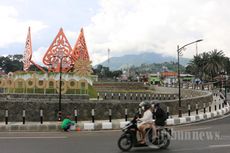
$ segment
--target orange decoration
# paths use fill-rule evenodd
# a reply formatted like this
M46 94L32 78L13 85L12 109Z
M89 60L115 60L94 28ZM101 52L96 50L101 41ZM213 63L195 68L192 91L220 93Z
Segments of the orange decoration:
M26 40L25 49L23 57L23 70L26 71L28 70L31 64L32 52L32 45L31 38L30 27L29 27L27 36Z
M80 34L73 49L71 53L71 55L74 60L75 61L79 60L79 58L83 59L85 61L89 61L89 56L87 47L84 35L83 28L81 28Z
M71 68L74 63L73 58L72 60L71 53L72 49L64 33L62 28L61 28L58 33L54 40L47 51L43 58L43 63L48 66L49 70L55 72L59 72L61 68L62 72L68 72L69 68L70 70Z
M30 27L29 27L27 36L26 41L24 54L23 59L23 69L24 71L28 71L29 68L31 64L33 64L44 73L45 73L45 70L39 65L34 62L33 62L31 58L32 58L32 43L31 38Z

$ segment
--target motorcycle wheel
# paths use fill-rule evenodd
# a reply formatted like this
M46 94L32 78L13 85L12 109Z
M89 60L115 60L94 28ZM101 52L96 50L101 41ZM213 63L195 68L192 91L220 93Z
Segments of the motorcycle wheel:
M122 136L121 136L118 141L118 146L120 149L120 150L124 151L128 151L132 148L133 144L131 138L126 135Z
M161 143L161 147L159 148L163 149L166 149L170 144L170 140L167 135L164 135L163 139Z

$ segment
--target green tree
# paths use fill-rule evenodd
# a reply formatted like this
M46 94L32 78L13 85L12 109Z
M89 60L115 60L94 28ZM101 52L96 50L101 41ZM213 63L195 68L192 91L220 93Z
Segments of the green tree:
M217 76L219 72L223 70L227 70L226 62L227 64L229 61L229 59L225 57L223 51L219 51L215 49L214 50L207 53L205 52L201 54L194 56L193 60L192 60L186 68L186 72L194 75L197 77L198 77L203 80L213 80L215 76Z
M22 60L23 56L21 55L9 55L5 57L3 56L0 57L0 66L4 72L5 71L6 73L10 72L14 72L20 70L22 70L23 66Z
M224 61L225 57L223 51L221 50L222 51L217 51L216 49L214 50L209 52L209 57L207 63L204 67L205 68L205 72L211 76L212 81L214 77L217 76L220 71L224 69Z

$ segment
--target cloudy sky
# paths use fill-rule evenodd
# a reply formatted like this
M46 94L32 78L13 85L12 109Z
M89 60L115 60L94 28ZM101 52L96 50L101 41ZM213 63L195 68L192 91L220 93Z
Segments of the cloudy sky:
M60 27L63 27L65 33L71 45L73 46L78 36L81 27L84 27L85 35L91 59L94 65L99 63L107 59L107 49L110 48L111 52L111 56L121 56L127 54L137 54L143 52L155 52L169 55L176 56L176 47L198 39L205 39L198 44L198 52L210 51L214 49L223 50L226 56L230 56L230 13L229 8L230 4L230 0L41 0L37 1L33 0L0 0L0 55L17 54L23 54L24 50L24 46L28 28L30 25L31 29L33 48L33 60L42 65L42 57L58 32ZM185 50L183 54L184 57L192 57L197 52L194 44Z

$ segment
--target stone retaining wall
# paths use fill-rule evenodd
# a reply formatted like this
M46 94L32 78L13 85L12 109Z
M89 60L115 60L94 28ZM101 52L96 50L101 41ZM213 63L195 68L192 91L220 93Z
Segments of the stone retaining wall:
M22 121L22 110L25 109L26 111L26 121L40 121L40 109L43 109L44 119L46 121L50 121L57 120L58 104L58 96L45 95L41 96L42 95L37 95L37 100L35 95L31 96L34 98L10 98L9 95L1 95L0 104L0 121L3 121L5 117L5 109L8 109L9 113L9 121ZM78 120L91 120L91 110L95 108L95 120L102 119L109 119L109 109L112 109L112 118L124 118L125 114L125 108L128 108L128 116L132 117L136 111L137 108L140 101L132 100L88 100L83 97L80 99L75 99L73 95L71 99L64 99L68 97L63 97L62 103L63 115L69 114L74 115L74 109L78 109ZM203 108L203 102L207 107L209 102L212 102L212 93L205 91L199 91L204 95L200 96L191 98L186 98L182 99L182 108L183 112L187 112L188 104L192 105L191 106L191 111L195 111L195 105L198 104L199 108ZM178 114L178 99L175 100L165 100L161 101L163 107L166 111L166 106L169 106L170 114ZM189 92L196 92L194 91L186 91ZM51 99L46 98L50 96Z

